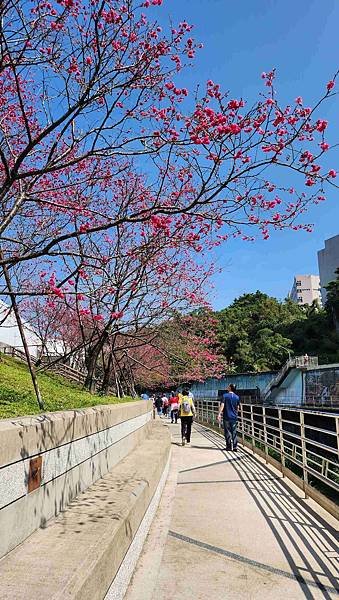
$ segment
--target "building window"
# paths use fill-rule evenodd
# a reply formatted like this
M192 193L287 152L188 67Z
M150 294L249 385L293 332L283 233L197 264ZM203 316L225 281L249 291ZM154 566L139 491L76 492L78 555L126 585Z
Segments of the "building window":
M296 281L296 286L301 286L301 281Z

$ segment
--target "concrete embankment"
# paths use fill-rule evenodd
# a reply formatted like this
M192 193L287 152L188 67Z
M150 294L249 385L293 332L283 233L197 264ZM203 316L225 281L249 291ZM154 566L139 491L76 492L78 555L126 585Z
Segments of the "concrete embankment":
M0 587L2 600L41 600L47 598L51 600L70 598L80 600L102 600L109 589L109 598L122 598L124 593L123 580L119 579L115 589L114 580L126 555L131 562L130 575L133 569L133 557L128 555L128 551L158 489L169 459L170 441L168 429L158 422L152 422L146 438L108 473L85 492L72 501L68 509L44 528L37 531L0 561Z
M39 416L0 421L0 557L4 556L40 527L44 527L50 519L66 509L72 499L110 471L149 435L152 417L152 404L141 400L140 402L95 407L88 409L45 414Z

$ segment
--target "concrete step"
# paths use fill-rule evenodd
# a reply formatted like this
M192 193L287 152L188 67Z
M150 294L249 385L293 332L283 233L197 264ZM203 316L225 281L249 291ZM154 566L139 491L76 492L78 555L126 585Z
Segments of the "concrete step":
M144 441L108 474L75 499L64 513L48 523L46 528L37 531L0 561L0 600L63 600L67 599L86 600L102 600L115 576L142 520L156 489L169 457L170 441L168 430L162 423L154 422L149 437Z

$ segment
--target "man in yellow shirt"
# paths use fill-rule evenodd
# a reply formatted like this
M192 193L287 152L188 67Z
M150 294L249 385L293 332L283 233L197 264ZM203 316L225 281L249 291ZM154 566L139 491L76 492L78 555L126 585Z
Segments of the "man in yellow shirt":
M186 442L190 446L191 433L193 418L196 412L194 403L193 398L189 396L189 392L187 388L183 388L183 392L178 394L179 416L181 420L181 426L182 446L185 446Z

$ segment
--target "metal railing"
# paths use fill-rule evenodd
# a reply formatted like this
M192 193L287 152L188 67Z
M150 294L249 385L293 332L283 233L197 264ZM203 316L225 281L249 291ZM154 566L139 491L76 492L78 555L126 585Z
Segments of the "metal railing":
M280 463L282 471L298 477L302 480L305 495L314 484L323 492L319 483L324 485L339 493L339 414L327 413L323 411L309 411L287 408L261 406L250 404L241 404L239 412L238 431L240 442L265 457L267 461ZM217 417L220 403L216 400L200 400L195 401L198 421L209 425L218 426Z

